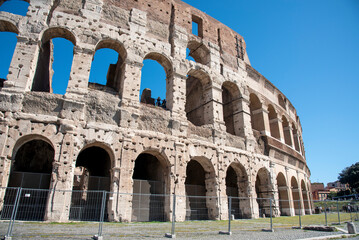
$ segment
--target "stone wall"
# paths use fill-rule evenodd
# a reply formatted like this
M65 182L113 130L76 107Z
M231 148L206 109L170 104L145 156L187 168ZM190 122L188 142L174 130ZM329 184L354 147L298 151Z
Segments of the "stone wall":
M243 38L221 23L202 12L178 0L145 0L125 1L107 0L65 1L40 0L30 2L27 15L23 17L0 11L0 31L8 31L17 33L18 40L7 78L0 93L0 186L7 187L10 174L16 170L13 163L17 160L16 154L23 145L34 140L40 140L50 144L55 151L51 176L50 189L72 191L76 167L92 167L78 165L79 155L88 149L103 149L110 160L110 192L133 193L135 163L140 154L152 154L159 162L163 170L161 180L166 184L165 194L187 195L185 186L188 162L194 161L198 162L205 172L204 186L208 197L222 197L220 201L210 200L206 203L211 219L228 219L226 192L226 174L230 165L235 170L239 184L239 197L259 197L258 189L266 189L266 197L275 199L276 215L281 215L278 190L277 176L284 176L285 199L293 199L292 189L293 181L297 183L302 213L311 214L312 204L305 209L303 201L312 202L309 192L310 172L306 164L300 121L293 106L281 92L250 65ZM34 81L51 86L51 69L43 69L42 51L52 54L51 47L43 48L54 37L63 37L74 44L74 54L70 77L65 95L53 94L49 88L38 88ZM141 74L144 59L153 59L163 66L167 75L166 108L144 104L139 102ZM119 53L119 60L113 71L111 83L105 86L95 86L88 83L92 59L96 50L109 47ZM131 199L121 195L122 207L115 205L113 200L108 202L109 221L131 221ZM46 220L67 221L71 200L55 194L52 201L64 204L48 207ZM244 202L249 217L260 216L258 202ZM199 36L192 34L192 20L199 24ZM281 214L295 215L295 206L291 205ZM186 60L186 48L188 48L196 61ZM177 202L177 209L186 209L185 202ZM178 213L177 220L184 220L186 212ZM255 109L251 98L254 94L258 100ZM223 101L230 103L223 114ZM236 49L236 37L241 41ZM168 202L167 213L172 208ZM103 167L99 159L97 167Z

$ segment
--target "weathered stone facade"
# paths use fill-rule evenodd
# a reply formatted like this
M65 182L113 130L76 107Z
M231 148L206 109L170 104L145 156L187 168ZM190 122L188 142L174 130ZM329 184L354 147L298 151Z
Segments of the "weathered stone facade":
M7 78L0 93L0 187L9 186L11 174L16 171L32 171L32 166L20 168L15 162L27 163L25 147L33 149L35 145L42 149L49 148L47 156L52 156L50 170L43 169L43 173L51 173L48 188L59 190L83 189L84 176L92 175L110 178L109 185L101 189L113 192L133 193L135 164L158 172L146 180L162 181L164 187L163 194L187 195L186 184L202 185L205 189L204 196L214 196L207 203L210 219L228 219L227 200L227 186L236 186L236 197L272 198L276 215L310 214L312 209L310 190L310 174L305 158L300 121L292 104L277 88L251 66L246 52L244 39L234 31L202 12L178 0L88 0L80 1L58 0L31 0L26 17L0 11L0 31L16 32L18 40ZM141 71L144 59L156 60L164 67L166 74L166 109L139 102ZM56 37L64 38L74 43L74 56L66 94L62 95L51 93L51 39ZM103 48L109 48L119 52L119 60L113 71L113 77L101 88L91 85L88 81L93 57L96 51ZM123 203L120 208L113 199L107 202L108 219L116 221L131 221L131 198L125 195L117 198ZM70 201L54 191L51 203L61 203L47 208L46 219L56 221L68 221ZM248 200L244 202L247 217L257 217L267 212L268 203ZM186 215L186 201L178 201L177 206L177 220L184 220ZM203 171L203 179L188 180L192 166L194 172ZM291 202L282 206L278 199L300 200L300 207ZM192 34L192 21L198 24L198 35ZM195 61L186 60L187 47ZM236 176L231 184L228 175L231 170ZM83 160L92 156L99 157L90 163ZM169 213L172 207L168 202L167 208ZM80 167L89 168L89 172Z

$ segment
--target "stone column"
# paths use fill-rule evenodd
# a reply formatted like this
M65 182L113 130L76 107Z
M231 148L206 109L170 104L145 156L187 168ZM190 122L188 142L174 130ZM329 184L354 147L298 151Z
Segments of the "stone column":
M122 98L122 106L128 106L132 107L139 108L140 101L139 100L140 94L141 74L141 70L143 66L143 63L138 62L127 59L126 60L124 64L125 64L123 78L120 85L120 95Z
M299 171L295 171L297 172L298 185L299 195L300 203L301 215L305 215L305 208L303 200L303 194L300 182L299 181L300 177L299 179Z
M253 152L256 142L253 135L253 131L251 125L251 118L249 104L249 96L245 95L239 99L235 104L235 110L233 114L234 122L235 133L242 137L246 138L246 150L250 151L252 150Z
M226 190L227 190L226 181L226 177L227 169L225 166L223 158L224 152L223 150L219 150L217 151L218 159L218 178L217 176L218 182L218 190L217 188L219 200L218 198L219 210L219 219L222 220L227 220L229 216L230 218L231 213L228 212L228 198Z
M67 97L78 98L82 98L88 91L88 85L93 56L94 54L93 50L78 47L74 47L74 53L71 71L67 89L66 94Z
M121 169L120 168L115 166L111 170L111 183L109 196L108 201L108 215L109 221L116 221L116 222L120 221L119 215L120 203L119 191L120 177L120 173Z
M185 184L186 178L186 173L187 165L190 160L189 157L190 157L188 153L185 145L183 145L176 143L177 161L176 166L177 166L176 170L177 182L175 185L175 191L177 196L176 209L176 221L183 221L186 219L187 205L187 200Z
M177 73L173 73L173 75L167 85L167 97L168 95L167 104L167 108L172 110L172 117L176 118L180 118L184 120L186 120L185 106L186 92L186 81L187 77L184 75Z
M31 90L33 78L36 70L37 61L39 49L38 42L32 40L22 36L17 36L18 40L9 69L9 73L7 76L7 81L4 82L4 86L2 89L3 92L10 92L12 93L17 92L19 93Z
M59 156L53 163L53 167L51 177L50 187L47 207L45 215L45 220L50 221L55 221L64 222L68 221L69 217L71 202L72 190L73 184L74 168L76 159L74 159L74 151L75 141L74 136L72 132L67 132L64 136L60 146L55 146L55 148L60 149Z
M289 199L288 197L290 209L290 216L295 216L295 211L293 199L292 186L291 188L290 180L288 178L288 174L289 168L287 167L285 167L286 177L287 181L288 191Z
M221 100L222 89L218 86L213 83L212 87L208 85L207 86L203 86L203 90L204 108L204 120L205 124L211 123L215 125L217 128L220 124L224 126L223 116L223 112Z
M119 175L119 193L120 191L118 202L119 202L118 217L120 221L125 222L130 222L132 218L132 204L133 194L132 196L133 190L133 181L132 177L134 169L134 164L137 154L134 149L132 144L132 140L130 138L126 138L122 140L122 144L121 149L122 149L121 156L121 161Z
M280 217L279 205L279 201L277 201L279 198L277 181L276 180L276 176L274 172L275 164L272 162L269 163L270 169L270 181L271 187L270 185L271 192L269 197L272 199L272 216L278 217L279 215Z

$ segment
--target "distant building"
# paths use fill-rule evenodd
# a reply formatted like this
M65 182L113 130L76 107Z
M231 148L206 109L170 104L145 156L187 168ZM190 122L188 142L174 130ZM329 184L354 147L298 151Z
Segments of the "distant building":
M328 189L324 188L324 184L322 183L312 183L311 186L313 198L313 201L321 201L327 199L330 192Z
M349 184L343 184L338 181L334 181L336 182L329 182L327 185L326 189L327 189L331 192L335 192L344 191L349 189Z

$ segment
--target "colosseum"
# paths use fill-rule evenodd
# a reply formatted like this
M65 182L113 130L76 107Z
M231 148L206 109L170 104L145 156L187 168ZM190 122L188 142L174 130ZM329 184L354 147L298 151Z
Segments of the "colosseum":
M0 102L0 206L2 214L14 198L9 190L22 187L22 197L34 197L36 203L29 201L23 206L40 213L37 219L51 221L86 220L79 212L85 204L91 211L91 201L106 190L106 220L111 221L130 221L171 220L174 205L176 209L176 220L197 219L228 219L229 196L239 200L230 202L235 218L255 218L268 215L271 208L274 216L288 216L312 214L313 204L310 188L310 172L306 163L301 124L294 107L282 92L251 66L243 37L215 19L179 0L36 0L24 2L29 5L26 16L0 11L0 31L17 33L17 41L7 77L1 81ZM73 44L73 59L66 94L54 94L52 88L53 38L64 38ZM157 104L149 88L140 93L142 67L145 59L154 60L162 66L166 74L166 103ZM88 81L95 52L107 48L118 52L118 60L108 68L106 84L95 84ZM141 195L145 200L138 206ZM138 214L142 207L146 213ZM179 196L173 205L174 195ZM156 204L156 211L150 210Z

